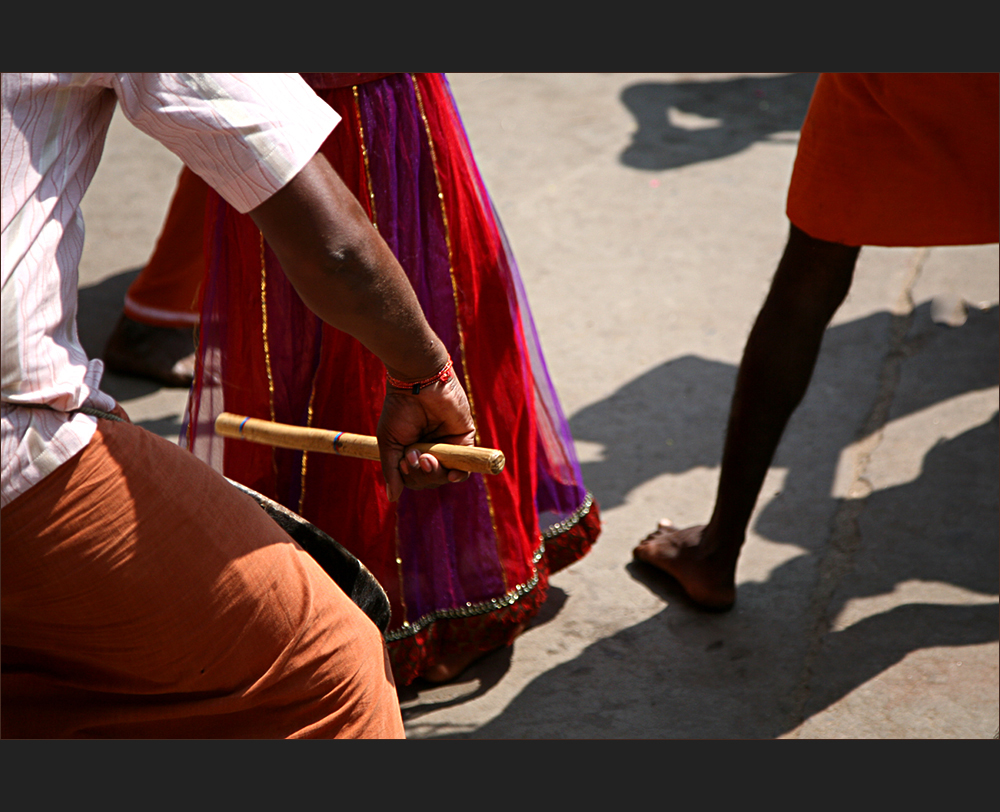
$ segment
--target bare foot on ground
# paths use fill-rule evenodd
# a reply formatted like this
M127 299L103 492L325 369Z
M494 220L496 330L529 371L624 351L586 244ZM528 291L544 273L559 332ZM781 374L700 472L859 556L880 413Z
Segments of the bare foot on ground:
M490 653L495 649L484 651L461 652L445 658L440 662L430 668L420 676L427 681L433 683L443 683L448 682L456 678L474 662ZM527 624L523 622L516 627L515 638L523 632Z
M108 341L102 356L107 369L116 374L150 379L169 387L188 388L193 381L195 369L194 327L180 328L159 327L136 321L122 314Z
M689 598L701 608L716 611L726 611L734 605L736 595L735 580L735 564L720 563L717 558L705 552L703 537L705 526L695 526L682 529L676 529L669 520L662 520L657 529L642 540L634 550L634 557L671 575L680 585Z

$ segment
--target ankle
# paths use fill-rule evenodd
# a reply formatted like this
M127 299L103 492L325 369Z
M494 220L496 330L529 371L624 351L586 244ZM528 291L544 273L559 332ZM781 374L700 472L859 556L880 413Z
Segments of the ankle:
M729 526L719 518L714 516L704 528L699 550L704 559L719 565L723 565L734 570L741 548L745 542L746 532L745 526Z

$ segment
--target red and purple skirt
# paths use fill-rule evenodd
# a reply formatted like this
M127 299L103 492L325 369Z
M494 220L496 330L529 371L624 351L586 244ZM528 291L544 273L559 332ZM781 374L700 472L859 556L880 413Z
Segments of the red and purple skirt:
M238 214L211 191L207 217L208 274L203 294L198 373L190 402L186 436L189 449L227 475L292 509L339 541L369 568L389 594L393 615L386 636L397 684L406 685L444 657L463 651L486 651L508 644L545 601L549 574L583 557L601 532L598 507L584 487L571 436L546 368L518 270L480 175L445 77L435 74L303 74L309 84L344 118L321 149L359 200L407 273L430 323L449 350L472 405L479 445L501 449L507 458L504 472L496 476L472 475L466 482L429 491L406 491L398 504L388 503L378 464L330 455L287 450L213 436L216 414L226 411L298 425L374 435L385 392L385 370L378 358L349 336L323 323L302 304L249 216Z

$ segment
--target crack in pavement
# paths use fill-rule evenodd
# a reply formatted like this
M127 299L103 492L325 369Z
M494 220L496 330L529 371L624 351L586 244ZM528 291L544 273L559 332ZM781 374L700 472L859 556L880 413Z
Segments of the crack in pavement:
M803 661L802 675L793 697L793 722L790 729L798 729L806 720L806 706L810 697L815 665L833 621L830 615L830 608L833 598L843 579L853 568L855 555L861 545L860 521L873 487L867 476L868 464L881 443L899 381L903 363L910 354L907 337L912 327L915 315L913 291L929 255L929 249L924 248L917 252L910 272L905 280L890 318L888 346L881 363L877 391L872 407L856 434L851 480L847 498L841 498L830 524L829 538L818 566L817 582L807 613L811 620L811 639Z

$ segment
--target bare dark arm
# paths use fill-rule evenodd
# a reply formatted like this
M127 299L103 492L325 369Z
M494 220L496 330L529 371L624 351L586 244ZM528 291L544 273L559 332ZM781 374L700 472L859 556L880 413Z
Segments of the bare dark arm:
M449 354L429 325L402 268L348 188L322 155L317 154L294 179L250 214L279 259L288 278L307 306L327 323L354 336L379 357L394 378L414 381L431 376L444 366ZM415 442L433 440L473 445L474 427L465 392L454 378L421 390L417 395L393 389L387 396L377 432L389 499L397 500L404 484L418 489L466 479L467 474L443 469L434 457L409 457L409 463L403 461L405 449Z

